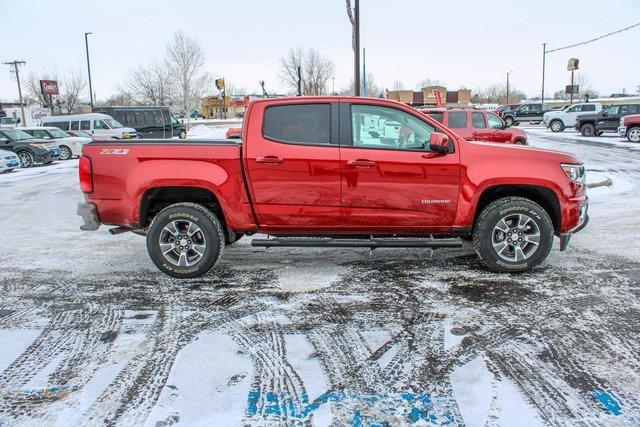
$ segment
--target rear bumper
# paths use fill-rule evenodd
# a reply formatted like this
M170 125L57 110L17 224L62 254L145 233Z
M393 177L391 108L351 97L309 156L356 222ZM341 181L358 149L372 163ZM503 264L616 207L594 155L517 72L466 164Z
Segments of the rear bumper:
M93 203L78 203L77 214L83 218L84 224L80 228L81 230L88 231L94 231L98 229L100 225L100 221L96 207Z

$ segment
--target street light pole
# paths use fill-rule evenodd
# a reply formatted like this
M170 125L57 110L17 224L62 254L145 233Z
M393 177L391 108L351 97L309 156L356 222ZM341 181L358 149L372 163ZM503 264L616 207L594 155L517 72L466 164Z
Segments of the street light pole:
M510 75L512 71L508 71L506 75L506 104L509 104L509 93L510 95L509 88L510 90L509 81L509 75Z
M90 96L90 104L93 111L94 103L92 86L91 73L89 56L88 41L88 35L93 33L91 32L86 32L84 33L85 39L86 55L87 59L88 77Z
M544 108L544 97L545 79L545 75L546 55L546 43L543 43L543 54L542 75L542 87L541 98L541 102Z
M20 108L21 108L22 126L27 126L22 95L21 86L19 75L19 65L23 65L27 63L24 61L13 60L15 61L5 62L5 65L12 65L15 71L18 88Z

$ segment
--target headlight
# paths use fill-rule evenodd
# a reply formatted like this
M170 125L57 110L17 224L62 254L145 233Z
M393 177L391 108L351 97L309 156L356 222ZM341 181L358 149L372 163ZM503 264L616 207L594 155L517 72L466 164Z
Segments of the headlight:
M569 164L560 164L567 177L572 181L580 184L584 184L586 175L585 174L585 170L583 165Z
M620 120L620 124L621 126L625 124L624 123L625 117L621 117Z
M37 144L33 143L35 144L29 144L30 146L35 148L44 149L44 144Z

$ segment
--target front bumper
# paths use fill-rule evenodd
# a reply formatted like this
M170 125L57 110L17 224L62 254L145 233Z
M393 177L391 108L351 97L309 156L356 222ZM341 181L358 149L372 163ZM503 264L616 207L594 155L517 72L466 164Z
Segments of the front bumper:
M618 128L618 132L620 137L625 138L626 136L627 131L627 127L625 126L619 126Z
M81 230L88 231L94 231L98 229L100 225L100 221L97 210L95 204L91 203L78 203L77 214L83 218L84 224L80 228Z
M579 215L577 225L572 229L565 233L561 233L559 236L560 240L560 251L564 251L567 247L569 243L571 236L585 228L589 221L588 210L588 199L585 199L584 203L579 205Z

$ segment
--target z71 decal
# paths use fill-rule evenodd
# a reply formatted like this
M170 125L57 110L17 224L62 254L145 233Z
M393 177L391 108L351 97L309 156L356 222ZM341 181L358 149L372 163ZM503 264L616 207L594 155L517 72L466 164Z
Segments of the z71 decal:
M100 155L124 155L128 154L129 150L130 149L118 148L105 148L100 151Z

